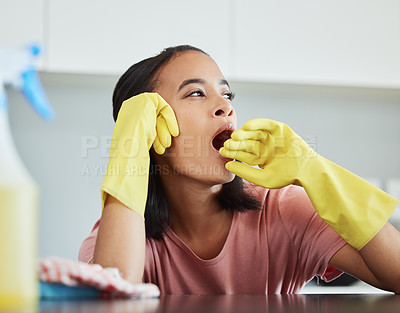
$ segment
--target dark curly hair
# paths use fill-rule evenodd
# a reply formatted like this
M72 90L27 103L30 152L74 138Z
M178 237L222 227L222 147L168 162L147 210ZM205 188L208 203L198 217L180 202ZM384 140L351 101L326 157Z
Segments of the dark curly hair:
M165 49L159 54L141 61L131 66L120 78L115 87L112 98L113 102L113 117L116 122L122 103L126 100L134 96L144 92L153 92L157 84L155 77L156 73L171 59L181 53L188 51L197 51L209 55L200 49L189 45L179 45L181 46L170 47ZM147 200L145 210L145 221L146 237L161 240L166 224L170 224L172 218L167 197L163 188L160 176L161 172L158 168L150 152L150 161L148 191ZM249 194L244 191L243 185L243 181L240 177L236 176L233 181L224 184L217 196L219 203L227 210L234 210L242 212L260 209L260 203Z

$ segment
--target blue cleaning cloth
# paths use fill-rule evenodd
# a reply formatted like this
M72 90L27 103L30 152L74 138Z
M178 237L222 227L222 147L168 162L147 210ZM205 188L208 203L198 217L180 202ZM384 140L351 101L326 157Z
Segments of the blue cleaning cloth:
M61 284L52 283L40 282L39 291L40 289L40 296L41 300L52 299L78 299L99 298L100 296L100 290L92 287L86 287L68 286Z

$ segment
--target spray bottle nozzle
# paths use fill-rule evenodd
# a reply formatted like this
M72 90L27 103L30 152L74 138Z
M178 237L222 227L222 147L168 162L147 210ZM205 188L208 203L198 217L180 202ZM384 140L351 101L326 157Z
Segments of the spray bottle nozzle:
M32 44L29 48L31 52L31 53L33 56L37 56L40 55L41 51L41 50L40 46L36 44Z
M43 88L40 82L40 79L37 72L32 68L22 73L22 90L26 98L31 104L37 113L41 116L46 120L50 120L54 118L54 112L51 108Z
M1 81L0 92L0 108L2 107L1 102L4 102L2 106L6 106L7 99L2 85L9 84L16 88L20 89L36 112L46 120L50 120L54 118L54 112L51 107L41 84L39 76L33 65L33 61L41 52L40 45L34 44L26 48L18 49L0 49L0 77Z

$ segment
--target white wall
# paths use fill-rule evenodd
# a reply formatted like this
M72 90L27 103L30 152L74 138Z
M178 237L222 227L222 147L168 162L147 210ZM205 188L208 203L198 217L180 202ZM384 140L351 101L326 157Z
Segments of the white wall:
M100 143L111 136L114 124L111 112L111 94L118 77L114 76L104 76L42 73L41 76L48 96L57 114L56 120L51 123L45 123L28 107L21 95L13 91L9 91L11 124L17 147L25 163L41 188L40 223L40 256L54 255L72 258L77 258L77 253L82 240L88 235L93 224L100 215L100 187L108 159L102 148L108 147ZM317 152L363 177L375 177L385 182L388 178L395 177L400 178L400 163L398 159L400 152L400 90L355 88L231 82L237 96L234 102L239 118L239 125L253 117L265 117L287 122L300 136L316 138ZM83 142L88 144L87 137L99 139L99 144L96 149L91 149L85 158Z

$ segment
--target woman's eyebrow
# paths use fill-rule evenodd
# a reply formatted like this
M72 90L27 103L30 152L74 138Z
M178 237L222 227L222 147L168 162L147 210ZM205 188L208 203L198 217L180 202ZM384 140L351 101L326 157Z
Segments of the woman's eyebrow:
M220 84L223 85L227 85L230 90L230 86L227 80L223 79L221 81L220 79Z
M205 84L205 80L197 78L193 78L195 79L190 79L183 81L181 85L179 86L178 91L178 93L181 89L190 84L197 83L201 84Z
M204 79L196 78L192 79L190 79L183 81L181 85L179 86L178 91L178 93L181 89L190 84L196 83L200 84L204 84L207 82ZM230 86L227 80L223 79L219 81L220 85L227 85L230 90Z

